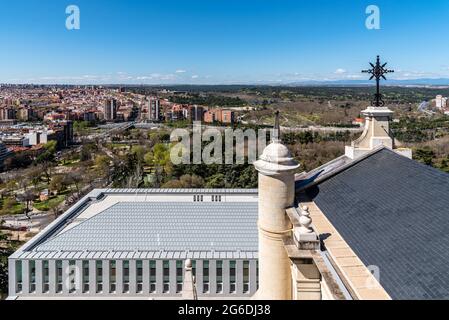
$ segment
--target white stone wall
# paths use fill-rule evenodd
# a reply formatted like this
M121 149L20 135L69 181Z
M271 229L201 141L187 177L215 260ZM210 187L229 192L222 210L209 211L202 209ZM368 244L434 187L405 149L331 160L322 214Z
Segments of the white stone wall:
M137 282L137 260L21 260L9 259L9 295L10 299L19 298L65 298L70 299L75 298L107 298L116 297L120 299L126 297L155 299L182 298L182 293L179 289L177 278L177 261L181 262L182 271L184 276L184 260L151 260L156 262L156 293L150 293L150 260L142 260L142 282L140 287ZM194 260L196 274L195 278L199 299L218 298L250 298L257 290L257 260L220 260L222 264L222 292L217 292L217 281L216 270L217 260L207 260L209 264L209 291L205 293L203 277L203 260ZM163 271L164 261L168 261L170 267L169 272L169 292L164 293ZM115 293L111 292L110 261L116 261L116 272ZM231 263L235 265L235 292L231 292L230 271ZM62 262L62 290L58 290L57 264ZM249 283L243 283L243 269L244 261L249 264ZM124 267L125 262L129 262L129 283L123 282L125 273ZM87 261L89 270L88 282L85 282L83 264ZM97 265L98 261L102 267L101 273L103 282L98 283ZM44 278L44 262L48 262L48 283ZM21 275L16 274L16 263L21 264ZM36 264L34 270L29 266ZM88 291L84 290L87 284ZM136 290L141 287L143 291Z

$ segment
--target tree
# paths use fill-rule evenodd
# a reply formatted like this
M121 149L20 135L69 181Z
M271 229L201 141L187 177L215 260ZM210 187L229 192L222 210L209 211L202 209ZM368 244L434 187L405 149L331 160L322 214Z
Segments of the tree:
M180 180L185 187L186 188L202 188L204 185L204 181L202 178L195 175L183 175L185 176L181 176L179 180Z
M177 179L169 181L163 185L163 188L202 188L204 185L204 181L202 178L195 175L184 175Z
M43 171L41 166L37 166L35 167L29 171L28 175L30 180L34 187L35 188L37 189L39 184L41 181L42 171Z
M4 197L8 195L8 191L5 186L6 185L1 185L0 188L0 198L2 201Z
M44 145L44 152L40 155L37 158L35 162L41 165L42 172L43 172L46 178L47 183L50 183L51 179L51 170L54 165L55 161L55 156L57 149L57 142L55 141L51 141Z
M11 214L12 210L17 203L16 199L14 198L6 198L3 203L3 207L1 211L1 214L6 215Z
M174 180L169 181L162 186L162 188L167 189L180 189L184 188L184 186L182 182L176 179Z
M82 183L83 179L83 177L80 172L69 172L65 177L64 182L67 186L74 185L78 196L80 195L80 184Z
M11 195L13 192L14 191L15 191L17 187L17 183L16 181L12 179L13 180L11 180L7 182L5 187L7 194L7 195Z
M30 209L30 205L32 201L36 198L35 195L35 194L32 190L28 190L18 196L18 200L25 203L26 207L25 213L28 219L30 219L29 215L27 214L31 211Z
M60 203L54 202L56 203L51 203L49 206L49 210L53 213L54 217L54 219L57 219L61 213L62 203Z
M110 164L111 160L108 156L102 155L95 157L95 165L98 169L99 172L101 176L106 177L109 182L110 174Z
M56 191L58 193L62 192L66 187L66 182L63 176L61 175L54 175L49 185L49 189L52 191Z
M144 161L145 153L145 149L141 146L137 146L133 147L132 151L136 156L139 163L143 163Z
M51 141L44 145L44 152L37 157L36 162L39 163L47 162L51 162L55 160L55 156L57 149L57 142L52 140L53 141Z
M13 250L9 247L5 249L1 248L0 249L0 299L2 299L7 296L8 288L8 261L7 257L13 253Z
M427 165L432 165L435 154L432 150L428 149L416 149L414 153L414 159L419 161Z
M220 173L216 174L207 179L206 188L225 188L225 178L224 174Z

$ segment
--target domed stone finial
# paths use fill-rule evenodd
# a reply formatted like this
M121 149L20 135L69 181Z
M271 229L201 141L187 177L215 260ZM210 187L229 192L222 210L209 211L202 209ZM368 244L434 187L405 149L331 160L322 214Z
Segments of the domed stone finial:
M192 269L192 261L191 259L187 259L185 262L185 269Z

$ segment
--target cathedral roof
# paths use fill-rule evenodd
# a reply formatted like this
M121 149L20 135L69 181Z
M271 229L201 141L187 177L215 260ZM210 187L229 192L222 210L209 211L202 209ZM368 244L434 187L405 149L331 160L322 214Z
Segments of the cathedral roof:
M379 148L357 160L341 157L309 173L297 177L297 186L298 194L305 195L315 203L366 266L375 266L379 268L381 284L393 299L449 299L449 272L447 268L449 261L449 174L406 158L386 148Z

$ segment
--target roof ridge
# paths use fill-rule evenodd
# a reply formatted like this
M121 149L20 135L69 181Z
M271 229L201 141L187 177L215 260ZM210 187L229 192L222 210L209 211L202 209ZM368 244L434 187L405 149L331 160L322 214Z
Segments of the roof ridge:
M394 151L383 145L381 145L376 147L372 150L365 154L351 161L320 177L317 177L317 179L300 187L295 190L297 192L302 191L310 187L327 180L332 177L354 166L362 161L383 150L388 150L397 155ZM341 156L330 161L314 170L309 172L312 172L321 168L325 168L328 165L334 161L343 157Z
M69 233L76 229L80 226L84 225L86 222L90 221L98 216L103 214L108 210L118 205L119 201L111 206L88 218L81 222L80 222L68 230L64 232L60 232L56 235L39 244L37 247L33 248L33 250L37 249L41 246L45 245L60 237ZM68 222L67 226L71 224L69 223ZM63 228L61 231L65 230ZM72 222L73 224L73 219Z

